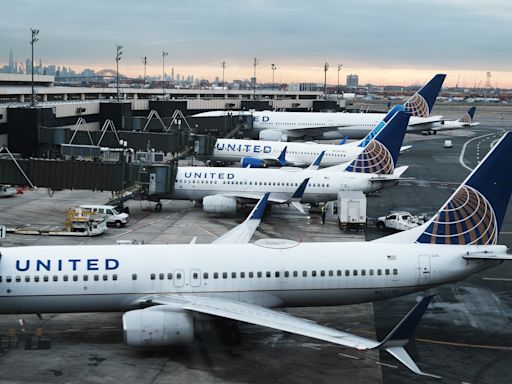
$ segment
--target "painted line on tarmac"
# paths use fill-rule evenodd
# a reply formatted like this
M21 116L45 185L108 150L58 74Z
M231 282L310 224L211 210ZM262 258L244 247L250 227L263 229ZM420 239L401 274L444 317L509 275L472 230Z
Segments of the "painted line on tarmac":
M512 278L497 278L487 277L483 277L482 280L491 281L497 281L508 282L512 282Z
M471 171L474 169L468 166L467 166L464 160L464 157L466 149L469 143L471 143L471 142L488 136L495 135L496 135L495 131L494 133L485 134L485 135L478 136L469 140L465 142L462 148L459 158L459 162L462 166L470 171Z
M500 350L505 351L512 351L512 347L504 346L485 345L479 344L472 344L452 342L436 340L429 339L415 338L416 341L435 344L446 345L460 347L472 348L479 349Z
M360 358L356 356L351 355L342 353L339 353L337 354L343 357L352 358L350 359L360 360Z
M380 362L376 362L376 364L381 366L397 369L398 367L398 366L385 363Z

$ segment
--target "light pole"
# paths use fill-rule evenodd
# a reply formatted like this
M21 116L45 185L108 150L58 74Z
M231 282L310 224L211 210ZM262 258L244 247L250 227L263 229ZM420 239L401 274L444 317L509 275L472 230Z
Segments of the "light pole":
M340 71L342 67L342 64L338 64L337 69L337 95L339 92L339 81Z
M254 61L253 64L254 68L253 85L253 97L255 100L256 90L256 67L259 63L258 58L256 57L254 57Z
M226 65L225 61L222 61L222 89L224 90L225 79L224 74L225 76L225 69Z
M147 61L147 57L145 56L146 57L141 57L141 61L144 66L144 89L146 85L146 73Z
M326 95L326 80L327 72L329 68L329 64L326 62L324 65L324 95Z
M165 58L168 54L168 52L164 51L162 51L162 61L163 65L162 80L162 86L163 96L165 96Z
M35 106L35 99L34 80L34 43L38 41L39 39L35 37L39 34L39 30L31 28L31 34L32 36L30 44L31 44L31 106Z
M274 75L275 71L277 68L275 65L275 64L272 63L271 65L272 73L272 90L276 89L275 88L275 84L274 77L275 79Z
M119 62L121 58L122 52L122 46L116 44L116 58L115 56L116 64L116 78L117 98L118 103L120 100L119 81Z

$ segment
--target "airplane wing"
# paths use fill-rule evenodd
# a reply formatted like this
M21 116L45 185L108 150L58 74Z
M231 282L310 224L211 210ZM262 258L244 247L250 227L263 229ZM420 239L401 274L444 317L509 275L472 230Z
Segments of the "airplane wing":
M261 222L267 203L270 193L265 193L253 209L245 221L212 242L214 244L231 244L248 243Z
M177 304L184 310L252 324L279 330L320 340L360 350L365 350L381 348L386 350L415 373L428 376L434 376L422 372L403 347L409 342L421 318L433 296L423 298L398 324L381 342L320 325L310 320L299 318L280 311L238 301L216 297L156 295L158 296L147 297L142 299L144 304L171 306L174 310Z
M300 199L301 200L310 178L305 178L295 191L291 196L285 193L270 193L267 199L269 202L279 204L290 204L300 211L301 213L305 213L300 203ZM229 192L218 194L222 196L231 197L239 199L256 200L260 200L263 196L263 194L258 192L250 192L236 191L238 192L229 193Z
M432 130L440 123L444 120L442 116L431 116L424 118L416 118L412 117L409 122L407 132L421 132L425 131Z

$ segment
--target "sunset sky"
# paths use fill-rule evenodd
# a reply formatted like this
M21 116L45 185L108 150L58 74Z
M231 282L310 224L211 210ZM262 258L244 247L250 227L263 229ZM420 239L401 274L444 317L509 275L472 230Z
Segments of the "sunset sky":
M276 63L275 82L323 82L323 63L329 62L328 83L337 83L337 64L341 63L340 83L344 85L346 74L359 73L361 83L387 84L420 84L438 72L448 73L447 85L454 85L460 76L459 85L470 87L485 83L486 71L492 72L492 86L512 88L512 2L493 0L397 0L385 2L374 0L347 1L341 0L306 1L300 0L192 0L179 2L159 0L146 1L2 0L3 16L0 20L0 65L7 65L9 49L13 50L15 60L24 62L30 55L30 27L40 29L39 40L36 44L36 61L42 60L44 65L51 64L71 66L73 70L115 68L115 43L123 45L123 54L120 64L120 73L136 77L143 74L142 55L148 58L148 74L158 76L162 73L162 50L170 52L165 61L167 74L173 66L176 73L209 79L222 76L221 61L226 60L226 81L251 78L253 57L258 56L257 81L272 81L271 63Z

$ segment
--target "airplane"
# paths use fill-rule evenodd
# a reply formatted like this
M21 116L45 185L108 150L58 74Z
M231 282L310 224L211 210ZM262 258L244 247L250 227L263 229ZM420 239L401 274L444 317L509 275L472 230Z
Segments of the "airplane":
M260 221L269 196L268 192L262 197L245 222L231 231L235 236L213 244L183 244L56 246L2 247L0 255L0 314L122 311L124 340L127 345L139 347L170 346L191 342L200 335L209 332L211 322L226 321L230 333L240 332L232 322L242 322L304 336L359 350L381 349L388 352L408 368L419 375L434 376L422 371L404 348L411 338L432 297L426 295L382 341L377 341L325 326L282 312L277 308L290 307L333 306L377 301L421 291L444 284L454 282L512 259L505 246L496 244L512 191L512 180L508 166L512 160L512 132L506 132L503 136L431 219L419 227L370 242L347 242L301 243L279 239L263 239L249 244L247 235L240 236L240 231L250 234L256 229L251 220Z
M401 105L395 105L363 140L347 143L343 142L339 145L331 144L319 144L315 142L282 142L258 140L250 140L217 138L212 155L201 156L201 159L207 159L211 161L227 163L232 162L239 162L242 167L260 168L270 166L297 166L301 167L310 164L324 151L324 155L320 166L324 167L336 165L350 161L357 157L364 148L360 144L365 140L369 140L378 133L397 111L405 108ZM408 150L411 146L403 146L400 151Z
M423 131L422 133L427 134L437 134L438 131L452 130L461 128L477 126L481 123L473 121L475 112L477 108L473 106L460 118L457 120L443 120L439 123L435 123L432 129L427 131Z
M239 111L211 111L193 115L192 117L216 117L229 115L252 116L252 130L248 130L244 133L250 138L258 138L262 140L276 141L323 139L341 139L348 136L353 139L359 139L364 137L384 118L385 114L381 113L307 112ZM435 124L441 122L442 116L431 116L433 106L446 76L445 74L437 74L404 104L405 110L412 115L409 124L409 129L420 130L430 130Z
M395 168L409 118L409 114L399 110L374 137L361 143L362 152L351 162L321 169L317 169L325 155L322 151L308 169L292 167L274 168L270 169L229 167L178 167L175 182L174 191L165 197L170 199L202 201L203 211L211 213L234 214L239 202L255 202L266 192L271 192L269 203L282 204L289 203L289 198L306 178L310 179L305 192L300 200L303 203L317 203L336 200L340 190L356 190L368 193L396 185L402 174L407 170L406 166ZM293 205L302 212L300 204Z

